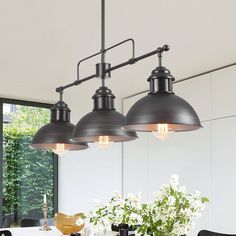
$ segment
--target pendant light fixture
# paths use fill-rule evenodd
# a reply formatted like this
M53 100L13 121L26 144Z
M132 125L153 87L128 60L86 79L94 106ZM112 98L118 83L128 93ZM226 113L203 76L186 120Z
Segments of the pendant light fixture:
M173 91L173 84L174 78L171 74L169 70L162 66L162 53L169 50L169 45L164 45L163 47L158 49L159 66L152 71L152 73L148 79L150 86L150 90L149 94L139 100L132 106L128 112L124 122L123 128L130 130L137 131L152 132L158 138L162 140L166 140L173 132L188 131L195 130L201 127L200 121L196 113L190 104L183 99L175 95Z
M169 46L165 45L143 55L135 57L135 41L131 38L127 39L105 49L105 0L101 0L101 50L79 61L77 65L77 80L64 86L57 87L56 91L61 94L67 89L73 86L77 86L92 79L97 78L101 79L102 83L101 87L96 91L93 97L94 105L93 111L84 116L77 124L75 128L69 121L69 117L70 111L66 104L61 100L51 109L51 122L43 127L36 133L31 146L40 149L59 149L60 146L63 149L84 149L88 147L86 143L91 142L97 143L102 147L107 147L113 142L120 142L134 140L137 136L135 131L153 132L155 136L163 140L169 137L173 132L188 131L194 130L201 127L200 121L196 113L189 103L174 94L172 86L174 79L169 70L162 66L161 61L162 53L169 50ZM105 79L110 77L111 72L126 66L134 64L153 55L158 55L159 59L159 66L154 70L148 80L150 84L150 93L133 105L125 118L122 114L116 111L114 107L114 96L111 90L105 86ZM112 67L109 63L105 63L105 53L125 43L132 43L132 57L126 61ZM96 65L96 73L80 79L79 74L79 67L82 62L98 55L101 55L101 62Z
M88 148L88 145L84 142L78 143L80 142L74 142L70 140L73 131L75 126L70 122L70 110L67 105L62 99L63 95L61 91L60 95L60 99L51 109L51 121L39 129L33 138L31 145L32 148L44 150L51 150L59 156L63 155L66 151L71 150L83 150Z

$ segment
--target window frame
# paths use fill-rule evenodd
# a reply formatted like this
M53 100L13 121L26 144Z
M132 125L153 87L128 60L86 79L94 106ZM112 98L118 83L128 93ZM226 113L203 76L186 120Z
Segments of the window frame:
M3 187L3 104L6 103L10 104L27 106L43 108L49 109L52 108L53 104L38 102L25 100L17 99L12 99L8 98L0 97L0 229L2 225L3 215L2 216L3 211L3 193L2 195ZM54 203L54 212L58 212L58 155L54 154L53 158L54 172L54 178L53 180L54 184L53 183L54 189L53 187L54 200L53 205Z

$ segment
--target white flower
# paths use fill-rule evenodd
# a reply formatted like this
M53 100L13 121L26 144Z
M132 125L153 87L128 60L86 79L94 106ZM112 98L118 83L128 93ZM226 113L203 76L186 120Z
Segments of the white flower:
M196 191L194 195L194 197L199 198L201 193L198 191Z
M127 198L127 199L131 201L135 199L135 195L132 193L128 193Z
M142 220L141 216L137 214L132 212L130 216L131 223L132 221L136 224L140 224L142 221Z
M93 202L95 207L101 207L102 204L99 199L94 199L94 201Z
M167 204L171 206L175 204L176 200L173 196L169 196L168 199L168 203Z
M176 187L179 185L179 179L178 175L171 175L170 181L170 185L175 188Z
M186 187L184 186L179 186L179 191L183 193L187 192L186 191Z

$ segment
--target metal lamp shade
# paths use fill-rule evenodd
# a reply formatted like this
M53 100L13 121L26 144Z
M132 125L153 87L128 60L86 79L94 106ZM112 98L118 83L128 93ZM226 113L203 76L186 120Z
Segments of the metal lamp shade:
M124 122L125 117L120 113L114 110L104 110L95 110L89 113L82 118L80 120L77 124L72 135L72 139L77 141L86 142L99 142L99 136L109 136L109 142L120 142L133 140L137 138L136 132L131 131L127 131L121 128Z
M38 130L34 137L32 141L31 146L33 148L44 150L51 150L56 149L58 143L59 144L64 144L65 149L72 150L80 150L87 149L88 145L85 143L77 143L70 140L73 130L75 126L71 123L69 122L58 121L54 122L51 122L45 125Z
M70 110L66 103L61 100L55 104L54 105L51 109L51 122L45 125L39 129L33 138L30 146L33 148L44 150L57 150L57 146L62 143L65 150L82 150L88 148L88 147L87 143L83 143L73 142L70 139L75 126L71 123L70 122Z
M32 141L31 146L33 148L44 150L49 150L56 149L58 143L59 144L64 144L65 148L65 149L74 150L82 150L88 148L88 145L85 143L77 143L70 141L71 135L75 126L72 123L68 122L62 122L58 121L56 122L51 122L41 127L35 135Z
M89 146L85 143L81 143L70 141L72 133L75 126L70 122L70 112L71 112L67 105L63 100L62 102L62 98L61 96L61 100L55 104L54 105L51 109L51 122L41 127L37 132L33 138L31 143L31 147L34 148L44 150L57 150L57 148L58 144L62 144L65 146L63 146L65 150L81 150L89 148L87 147Z
M151 132L151 131L155 130L156 124L168 124L170 129L177 132L182 131L188 131L195 130L201 127L200 121L196 113L190 104L183 99L177 96L172 93L151 93L141 99L134 104L129 111L125 119L123 127L128 130L143 131Z

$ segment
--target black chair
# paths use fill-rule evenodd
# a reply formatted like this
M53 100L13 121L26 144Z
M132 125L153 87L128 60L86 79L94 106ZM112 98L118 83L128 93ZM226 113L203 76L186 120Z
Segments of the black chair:
M12 236L11 232L8 230L0 230L0 236Z
M14 222L14 217L15 219L14 214L15 213L11 213L9 214L5 214L7 215L3 216L2 224L2 228L9 228Z
M206 230L201 230L198 234L198 236L236 236L236 234L227 234L214 232Z
M23 227L27 227L40 226L40 220L38 219L29 219L25 218L21 220L20 221L20 226Z

